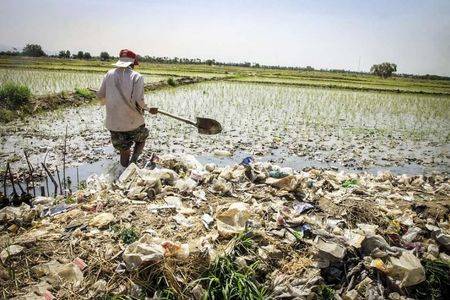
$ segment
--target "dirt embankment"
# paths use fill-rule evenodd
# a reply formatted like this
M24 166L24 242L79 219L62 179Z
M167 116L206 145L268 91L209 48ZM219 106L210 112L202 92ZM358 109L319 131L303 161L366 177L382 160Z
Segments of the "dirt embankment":
M77 106L91 102L96 99L95 94L87 89L77 89L74 91L65 91L53 94L38 96L33 96L27 104L23 105L17 109L12 109L0 106L0 123L6 123L19 118L24 118L33 114L46 111L54 110L63 107L70 107ZM193 84L205 81L211 81L216 80L219 78L185 77L181 77L179 78L172 78L168 80L163 80L146 84L145 87L145 92L157 90L169 87L175 87L184 85Z

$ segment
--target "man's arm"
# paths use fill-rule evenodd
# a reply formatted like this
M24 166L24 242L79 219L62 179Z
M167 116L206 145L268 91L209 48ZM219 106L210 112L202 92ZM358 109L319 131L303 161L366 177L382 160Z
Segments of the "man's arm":
M106 78L107 76L105 75L102 81L100 88L96 93L97 97L99 98L102 105L104 105L106 101Z
M144 78L140 77L136 84L134 85L133 96L133 100L135 100L140 109L149 111L152 114L157 114L158 110L156 107L148 107L144 100Z

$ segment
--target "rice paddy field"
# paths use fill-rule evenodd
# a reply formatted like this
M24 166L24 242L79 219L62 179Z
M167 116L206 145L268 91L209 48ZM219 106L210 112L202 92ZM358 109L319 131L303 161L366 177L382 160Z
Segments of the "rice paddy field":
M214 81L153 91L146 94L146 103L194 120L196 116L211 117L222 123L223 132L215 136L199 135L194 128L159 115L146 117L150 135L146 147L146 154L154 153L182 152L194 154L200 161L221 164L237 162L248 156L299 169L315 166L319 167L375 173L380 170L389 170L395 173L424 174L433 172L448 173L450 158L450 96L446 95L450 90L447 82L399 79L375 79L368 75L353 78L347 75L326 74L319 78L317 74L289 76L278 70L262 70L258 75L250 74L255 69L176 65L162 66L143 64L139 70L148 82L186 75L210 78L215 77ZM0 165L5 165L7 160L14 161L13 168L26 168L20 159L24 149L28 149L33 164L38 164L45 159L49 165L61 165L63 141L66 127L68 132L68 166L80 166L81 170L96 172L118 158L109 142L109 133L103 126L105 109L94 102L83 106L51 111L1 125ZM46 64L42 61L26 61L9 67L10 61L0 60L0 82L11 81L27 84L34 93L39 95L82 87L94 87L99 85L104 72L110 67L105 62L93 62L65 61L56 72L56 63ZM213 155L215 150L229 150L232 157L218 158ZM398 93L399 89L412 92ZM346 84L344 88L333 86Z
M27 85L33 94L38 95L42 95L66 91L72 91L76 88L82 88L91 87L96 88L100 86L104 74L95 72L85 72L63 71L53 71L34 69L0 69L0 83L11 82ZM168 78L166 77L155 75L144 75L146 82L154 82Z

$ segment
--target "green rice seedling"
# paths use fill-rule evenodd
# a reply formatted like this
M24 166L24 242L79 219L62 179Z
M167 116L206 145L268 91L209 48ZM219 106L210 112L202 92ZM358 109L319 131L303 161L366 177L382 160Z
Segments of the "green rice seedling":
M19 84L25 84L29 87L33 94L41 95L66 91L73 91L77 87L87 87L98 88L100 85L105 72L104 70L99 70L95 72L79 70L70 71L62 70L17 69L4 69L0 68L0 83L13 82ZM144 74L144 79L146 83L159 81L167 77L155 75L148 75Z

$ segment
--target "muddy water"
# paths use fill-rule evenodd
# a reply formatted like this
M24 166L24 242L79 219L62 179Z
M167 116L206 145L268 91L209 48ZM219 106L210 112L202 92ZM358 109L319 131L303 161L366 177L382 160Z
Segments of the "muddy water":
M153 153L187 152L196 155L201 162L214 162L220 165L239 162L246 156L252 156L260 160L268 160L297 169L314 166L318 167L370 172L389 170L395 173L424 174L432 172L449 173L450 146L448 133L450 129L450 98L382 93L375 93L222 82L213 82L162 90L146 94L146 100L149 104L186 117L205 116L214 118L222 123L224 131L218 136L206 136L198 134L194 128L163 116L146 116L150 134L145 150L146 157ZM110 144L108 131L103 127L104 107L95 104L41 114L24 120L1 126L0 166L4 167L8 159L13 161L12 166L14 170L27 170L23 158L23 149L28 149L32 165L36 166L45 160L50 169L62 168L62 158L65 131L67 127L67 165L72 181L75 182L77 165L80 182L92 173L99 173L118 158ZM228 150L234 154L231 158L216 159L212 154L215 149Z

